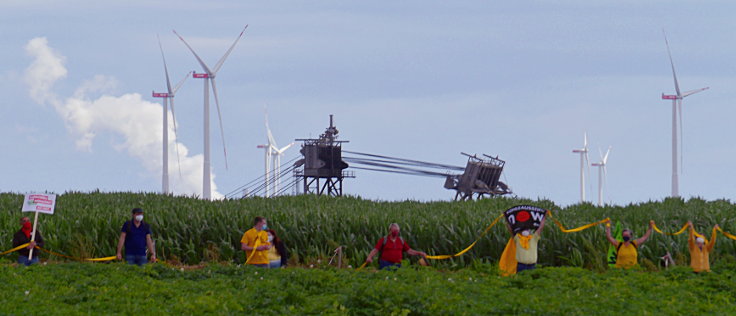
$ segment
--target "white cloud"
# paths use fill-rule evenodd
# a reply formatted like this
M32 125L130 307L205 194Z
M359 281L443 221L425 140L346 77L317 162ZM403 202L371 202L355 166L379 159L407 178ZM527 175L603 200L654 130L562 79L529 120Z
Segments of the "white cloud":
M118 96L108 94L117 86L114 78L98 75L80 85L73 96L64 100L54 94L52 88L57 81L67 76L67 70L64 65L64 57L49 47L47 38L33 38L26 46L26 52L35 59L26 70L24 78L32 98L39 103L52 105L63 119L71 133L76 137L76 145L81 150L91 151L95 137L100 133L111 133L122 136L124 140L115 148L126 153L138 160L150 173L159 173L162 165L162 104L145 101L139 93L128 93ZM173 124L169 124L169 172L172 191L179 194L202 194L202 155L189 156L188 148L177 141L173 129ZM213 196L218 199L223 196L216 191L213 174L212 180ZM177 164L177 149L180 156L181 178ZM173 117L169 113L169 121L173 122Z

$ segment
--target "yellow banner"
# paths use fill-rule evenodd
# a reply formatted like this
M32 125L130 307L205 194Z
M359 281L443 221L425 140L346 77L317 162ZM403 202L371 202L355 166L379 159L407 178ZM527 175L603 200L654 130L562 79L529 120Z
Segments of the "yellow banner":
M79 261L101 262L116 260L116 256L103 257L99 258L77 258L66 255L48 250L37 246L35 248L53 255Z
M731 234L723 230L722 228L718 227L718 231L719 231L725 236L728 238L733 239L731 240L736 240L736 235Z
M684 233L687 229L688 227L687 222L680 230L674 233L670 233L664 232L657 227L656 224L653 224L653 229L657 232L661 234L670 235L672 236L677 235Z

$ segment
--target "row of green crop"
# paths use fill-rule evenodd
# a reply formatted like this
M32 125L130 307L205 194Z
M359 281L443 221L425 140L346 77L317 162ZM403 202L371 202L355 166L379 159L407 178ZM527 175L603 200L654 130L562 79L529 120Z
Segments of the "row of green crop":
M340 315L505 315L528 314L555 315L599 315L617 313L640 315L662 314L667 315L732 315L736 310L736 273L733 265L716 267L713 273L697 275L683 267L650 273L626 270L613 270L602 273L572 267L544 268L525 272L513 277L498 277L493 265L477 265L455 272L439 272L430 268L413 269L403 268L395 272L359 272L331 269L264 269L231 265L209 265L200 270L184 271L159 265L149 265L142 268L120 264L71 263L24 268L0 264L0 313L12 315L40 315L45 314L76 315L105 314L195 315L220 314L294 315L317 314Z
M615 221L619 220L638 235L643 234L650 219L654 219L663 230L675 230L691 219L702 232L718 223L728 231L736 232L735 213L736 205L724 200L712 201L671 199L625 206L597 207L589 204L575 205L561 209L549 201L535 201L507 198L462 202L376 202L353 197L334 198L311 196L288 196L270 199L256 198L237 200L205 201L194 198L142 193L66 193L58 196L56 215L43 215L40 228L47 241L47 248L79 257L108 256L114 254L120 228L134 206L146 210L145 218L151 225L159 257L190 264L206 261L243 261L243 254L238 249L242 233L251 227L253 216L266 216L270 226L277 231L293 255L292 262L308 263L331 256L336 247L345 246L345 263L359 265L380 237L386 233L388 224L394 222L401 224L403 238L414 248L433 254L452 254L464 248L476 239L486 226L505 209L518 204L532 204L553 210L555 216L567 227L575 227L608 217ZM605 269L605 255L608 248L602 227L596 227L577 233L564 234L549 222L540 243L539 264L549 266L576 266L599 270ZM458 258L435 263L446 267L465 266L475 261L496 261L510 236L503 225L498 225L469 252ZM660 257L670 251L680 264L688 264L686 235L668 236L656 234L640 250L642 265L655 270ZM0 237L0 249L10 248L10 237L18 228L22 194L0 194ZM721 237L711 258L715 260L730 260L736 249L734 242Z

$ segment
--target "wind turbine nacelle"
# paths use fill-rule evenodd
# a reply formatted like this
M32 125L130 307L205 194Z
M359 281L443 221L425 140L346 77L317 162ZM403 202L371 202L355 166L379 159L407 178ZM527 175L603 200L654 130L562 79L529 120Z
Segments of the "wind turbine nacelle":
M209 78L209 74L205 73L193 73L193 78Z
M677 96L678 95L668 95L662 94L662 99L665 100L674 100L678 99Z
M169 97L169 94L167 93L159 93L153 92L152 95L152 97L163 98Z

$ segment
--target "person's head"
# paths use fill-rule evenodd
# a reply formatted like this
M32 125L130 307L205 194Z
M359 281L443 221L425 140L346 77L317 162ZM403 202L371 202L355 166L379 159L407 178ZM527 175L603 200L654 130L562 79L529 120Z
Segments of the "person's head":
M253 222L254 226L254 227L257 231L266 230L267 228L267 222L266 218L265 218L258 216L256 217L255 217Z
M396 223L391 223L389 226L389 233L392 237L396 237L399 236L400 232L400 226Z
M697 245L699 246L703 246L705 242L705 239L703 237L697 236L695 240Z
M140 208L136 208L132 209L132 214L134 221L139 222L141 222L143 219L143 215L144 211Z
M279 238L273 229L267 229L268 237L268 241L273 244L281 242Z
M632 231L628 229L624 229L622 232L622 237L624 241L625 242L626 242L630 241L633 237Z
M31 226L31 219L25 216L24 216L20 218L20 226L24 228L30 228Z

